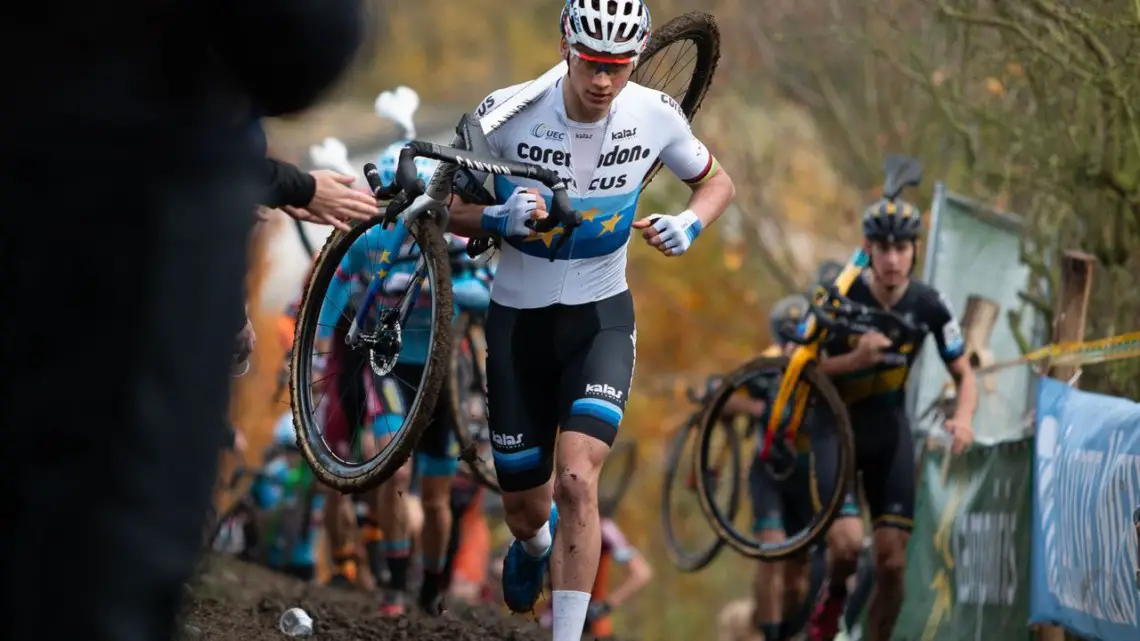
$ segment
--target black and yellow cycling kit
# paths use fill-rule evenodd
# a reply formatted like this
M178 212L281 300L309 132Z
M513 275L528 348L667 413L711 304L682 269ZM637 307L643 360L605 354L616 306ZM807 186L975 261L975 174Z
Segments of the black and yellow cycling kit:
M857 468L862 472L864 490L869 510L876 526L891 526L909 531L912 523L915 486L914 446L905 406L905 388L911 369L921 350L928 333L933 333L941 359L948 364L964 354L965 348L960 327L946 298L927 284L912 279L901 298L890 311L907 318L912 324L923 328L921 333L903 337L885 351L896 356L869 368L833 377L833 381L848 408L856 443ZM859 333L831 335L824 346L825 355L833 357L852 352L859 341ZM874 297L864 279L857 279L846 296L852 301L876 309L884 308ZM859 320L888 333L888 320L870 316Z

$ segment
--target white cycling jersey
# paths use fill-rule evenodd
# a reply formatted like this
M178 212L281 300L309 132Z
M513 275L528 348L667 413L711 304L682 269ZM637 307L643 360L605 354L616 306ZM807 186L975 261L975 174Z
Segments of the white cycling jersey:
M562 247L553 262L549 261L553 244L561 234L560 228L533 238L505 238L491 295L495 303L519 309L541 308L560 303L574 305L602 300L626 291L627 248L644 177L655 161L660 160L670 171L690 185L697 185L715 173L717 164L708 150L694 135L679 105L668 95L631 82L615 97L608 117L597 123L575 123L566 116L561 80L524 110L487 137L493 154L504 159L526 161L557 171L568 183L572 206L583 214L583 222ZM535 181L496 175L493 188L498 203L504 203L518 186L539 188L550 208L550 190ZM515 94L524 84L498 90L485 99L477 111L478 116Z

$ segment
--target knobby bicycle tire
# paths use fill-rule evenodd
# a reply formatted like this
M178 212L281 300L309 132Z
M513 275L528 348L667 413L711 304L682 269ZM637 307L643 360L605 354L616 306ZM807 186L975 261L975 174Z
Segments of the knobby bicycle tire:
M706 548L693 552L686 551L673 528L670 512L671 499L676 476L681 473L686 445L697 436L697 416L693 415L684 425L680 427L670 441L662 492L662 502L660 512L667 553L670 559L678 570L688 573L699 571L710 564L724 547L725 541L719 535L714 537L710 545ZM731 487L728 509L734 518L739 506L739 483L734 482ZM739 450L739 437L730 426L726 426L729 445L732 450ZM739 457L734 452L732 459L734 467L731 471L734 478L739 477Z
M603 517L612 517L618 506L631 485L637 466L637 450L635 441L623 440L614 444L607 456L599 479L598 496L599 510ZM606 477L606 466L611 466L624 463L618 474L617 484L606 492L601 481Z
M481 390L485 389L486 376L485 369L485 359L480 359L475 353L475 340L472 334L473 328L478 327L481 332L482 328L469 313L462 313L457 320L453 329L453 347L451 352L449 374L446 384L448 400L453 419L452 427L465 463L479 482L493 492L498 493L502 490L498 485L492 462L488 462L478 457L478 453L470 451L476 446L468 430L468 419L463 404L461 395L467 391L460 389L459 371L462 343L465 339L469 342L472 352L472 370L474 379L469 386L476 386Z
M846 629L850 634L858 626L870 599L874 586L874 568L873 547L868 545L863 548L859 558L856 574L856 586L846 602L843 618Z
M368 491L387 481L407 461L432 417L439 392L448 371L453 311L450 261L442 230L433 218L422 217L410 226L410 233L420 246L425 259L432 302L432 338L418 392L408 407L403 425L388 445L373 458L362 463L349 463L341 460L323 440L315 415L316 410L310 390L312 382L311 363L321 305L339 264L353 243L372 227L383 224L383 217L378 216L353 226L349 231L334 231L321 249L304 290L298 316L290 379L294 425L302 454L320 482L343 493Z
M648 63L657 55L671 45L687 40L694 44L697 52L693 72L684 96L678 102L691 123L710 87L719 61L720 51L720 33L714 17L707 12L691 11L674 18L652 32L649 43L639 59L638 68L634 70L631 80L649 88L657 89L652 81L644 80L656 67ZM643 189L650 183L662 166L659 160L651 166L642 182Z
M758 358L742 366L725 378L706 403L700 419L699 435L694 463L697 470L698 496L702 509L714 530L731 547L746 557L769 561L779 561L804 551L813 544L821 541L841 508L848 489L854 486L855 451L849 416L834 386L828 378L818 371L814 363L810 363L802 370L801 381L806 382L827 406L834 418L833 428L839 450L837 461L836 478L831 495L824 501L822 510L814 516L806 529L798 533L788 533L788 539L780 543L763 543L741 534L733 525L734 515L725 516L713 505L709 489L704 484L708 455L707 449L725 403L732 393L761 370L776 370L786 372L789 358L782 356Z

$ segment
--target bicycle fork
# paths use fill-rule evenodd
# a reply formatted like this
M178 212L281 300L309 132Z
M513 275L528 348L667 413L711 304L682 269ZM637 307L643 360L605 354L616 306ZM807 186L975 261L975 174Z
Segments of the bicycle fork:
M389 276L393 257L398 254L408 235L408 230L403 224L397 223L397 231L388 245L383 248L379 269L369 284L360 307L355 314L346 336L346 343L352 346L359 338L361 329L367 316L372 310ZM403 297L398 308L398 317L401 321L406 318L422 290L423 285L426 280L426 260L422 249L416 261L413 276L413 282L409 294Z

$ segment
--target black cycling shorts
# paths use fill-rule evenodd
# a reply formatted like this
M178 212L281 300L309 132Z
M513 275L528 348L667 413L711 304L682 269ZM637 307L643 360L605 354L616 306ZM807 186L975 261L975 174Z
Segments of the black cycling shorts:
M808 526L832 494L835 483L840 481L837 476L838 454L833 427L818 426L823 413L816 408L810 408L798 435L799 445L796 468L786 478L778 479L770 473L767 465L755 455L749 474L749 486L753 517L753 532L780 530L790 535L800 532ZM854 492L848 491L837 518L859 516L860 509Z
M855 407L848 408L855 439L857 468L862 474L863 489L874 527L892 527L908 532L912 530L916 485L916 470L915 453L909 421L902 407Z
M459 452L454 417L444 389L437 400L432 419L420 437L415 450L414 466L416 475L430 477L449 477L454 475L458 469ZM374 433L378 438L399 429L417 390L422 381L423 365L398 363L391 373L380 382L379 394L386 413L384 420L374 423Z
M488 410L494 460L499 483L504 491L523 491L545 484L552 475L554 450L558 429L586 434L612 446L628 399L634 369L636 332L632 297L628 291L600 301L579 305L557 305L534 309L514 309L491 302L486 325Z

